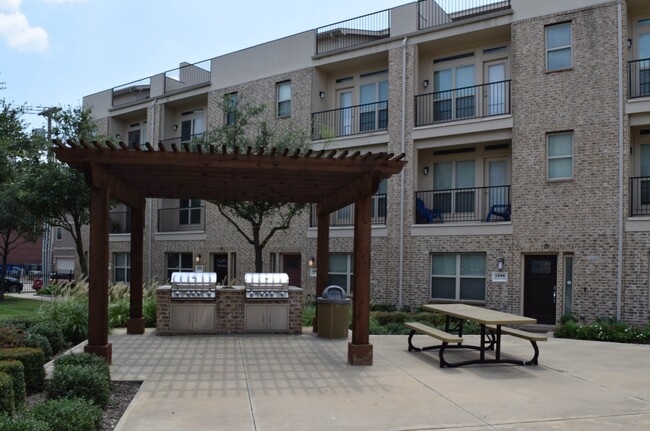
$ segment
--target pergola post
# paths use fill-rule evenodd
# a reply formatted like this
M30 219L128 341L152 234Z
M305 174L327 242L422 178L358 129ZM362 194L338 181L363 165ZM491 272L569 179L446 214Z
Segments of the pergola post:
M109 365L112 361L112 347L108 340L108 260L109 252L108 241L109 231L108 227L109 209L109 192L108 187L91 187L91 213L89 258L90 256L89 276L88 344L84 347L85 352L96 354L104 357Z
M317 247L316 266L317 270L316 285L316 298L320 297L327 286L329 266L329 237L330 217L330 213L321 213L317 211L318 216L317 235ZM316 306L316 313L313 322L313 332L317 334L318 308Z
M365 195L356 199L355 206L354 249L354 290L352 302L353 317L352 322L352 341L348 345L348 364L353 365L372 365L373 359L373 348L369 341L370 278L371 252L371 195Z
M130 255L131 261L130 294L130 317L127 322L127 334L140 334L144 333L145 327L142 310L143 306L143 262L144 242L143 238L144 232L144 203L141 207L135 208L131 208L131 251Z

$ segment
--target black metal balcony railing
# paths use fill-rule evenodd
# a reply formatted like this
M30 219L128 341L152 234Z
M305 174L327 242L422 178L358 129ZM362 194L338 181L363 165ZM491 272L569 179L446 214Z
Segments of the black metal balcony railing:
M418 25L420 30L435 27L478 16L511 8L511 0L418 0Z
M497 82L419 95L415 97L415 127L439 123L509 114L511 113L511 80Z
M630 180L630 217L641 216L650 216L650 177L632 177Z
M172 144L175 144L177 147L185 143L195 143L202 144L206 142L205 135L204 133L201 133L183 137L182 136L178 137L165 139L160 141L164 146L166 151L172 151Z
M372 103L318 112L312 114L312 139L315 140L373 132L386 130L388 123L388 101L383 101Z
M423 191L416 192L415 222L419 224L432 222L439 223L476 221L484 222L510 221L511 208L510 185L496 186Z
M109 232L112 234L122 234L131 232L131 211L127 210L128 211L111 211L109 214Z
M650 96L650 59L641 59L628 62L629 84L628 98L633 99L633 98L646 97Z
M338 49L350 47L362 44L384 38L390 37L390 10L385 10L369 14L321 27L316 29L316 54L320 54Z
M193 64L187 64L175 69L165 72L164 87L164 92L166 93L189 87L196 85L207 83L211 81L211 60L206 60Z
M143 79L118 86L112 89L112 106L119 106L138 101L148 99L150 96L151 78L143 78Z
M386 225L387 194L376 194L371 197L371 223L374 225ZM355 213L354 211L355 205L351 204L331 214L330 215L330 227L343 226L353 226ZM310 226L313 227L317 226L317 215L315 205L310 206Z
M166 208L158 210L158 232L172 232L195 231L201 231L205 229L205 209L204 205L199 207Z

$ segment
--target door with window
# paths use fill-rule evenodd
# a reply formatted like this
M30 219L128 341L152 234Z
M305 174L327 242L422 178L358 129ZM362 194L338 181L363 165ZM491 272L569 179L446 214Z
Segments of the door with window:
M217 275L217 283L225 286L228 282L228 253L214 253L212 259L212 266L213 270Z
M485 160L485 184L488 186L487 191L487 199L485 209L488 212L493 206L498 205L502 206L510 204L509 187L509 163L506 157L490 158ZM505 210L505 207L497 208L499 210Z
M632 89L633 93L637 90L638 94L633 94L631 96L641 97L650 96L650 18L646 18L637 21L636 26L637 37L636 41L638 65L638 87Z
M181 142L189 142L193 138L201 138L205 130L205 122L203 109L191 111L182 114L181 119Z
M531 317L537 319L537 323L542 324L556 324L556 318L557 273L557 256L549 255L530 255L525 257L524 286L524 316Z
M337 90L337 98L339 111L338 120L339 127L338 128L338 136L344 136L353 134L353 89Z
M633 211L631 216L646 215L650 215L650 143L640 143L635 149L638 155L635 168L638 173L638 177L633 178L631 182L631 194L633 206Z
M486 62L484 66L485 85L484 90L484 98L483 115L488 116L507 114L508 110L507 104L509 99L508 89L506 79L506 63L503 59L498 61Z
M288 275L289 279L289 286L301 287L301 254L282 254L283 266L283 271Z
M457 67L434 71L434 121L439 122L474 117L476 113L475 65L466 65Z

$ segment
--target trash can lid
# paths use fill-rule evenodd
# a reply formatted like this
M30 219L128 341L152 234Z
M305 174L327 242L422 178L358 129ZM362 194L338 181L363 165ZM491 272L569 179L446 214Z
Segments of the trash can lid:
M342 287L334 285L330 285L323 291L322 296L317 298L317 302L326 303L333 303L346 304L350 303L350 299L346 295L345 291Z

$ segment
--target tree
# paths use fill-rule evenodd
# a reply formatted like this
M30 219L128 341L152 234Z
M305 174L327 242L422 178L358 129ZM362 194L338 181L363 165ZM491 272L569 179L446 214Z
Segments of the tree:
M264 116L266 109L264 105L253 105L224 96L221 106L229 121L225 124L208 132L203 140L232 149L236 147L257 150L261 148L275 148L279 150L287 149L291 151L297 149L306 150L310 144L309 134L304 130L298 129L290 125L280 128L269 125ZM287 230L294 217L304 210L305 204L243 201L237 202L211 201L228 222L254 247L256 272L263 272L263 249L277 232Z

